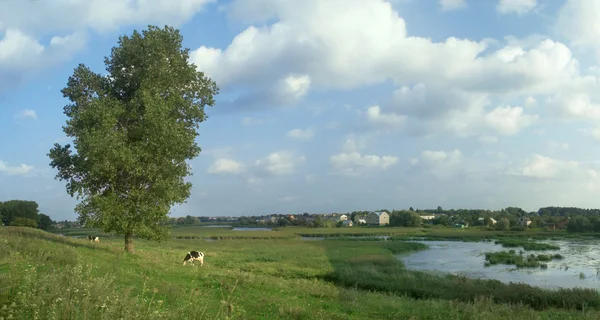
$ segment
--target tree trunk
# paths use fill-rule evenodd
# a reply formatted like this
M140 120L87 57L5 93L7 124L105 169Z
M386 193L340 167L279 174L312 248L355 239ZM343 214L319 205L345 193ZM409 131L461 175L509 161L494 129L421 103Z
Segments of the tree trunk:
M125 251L129 253L135 253L135 251L133 241L133 233L129 232L128 231L125 235Z

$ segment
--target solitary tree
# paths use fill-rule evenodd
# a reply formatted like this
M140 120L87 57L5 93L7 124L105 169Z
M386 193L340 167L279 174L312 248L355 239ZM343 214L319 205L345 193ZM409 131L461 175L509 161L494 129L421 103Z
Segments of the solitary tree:
M163 29L150 25L146 30L119 38L118 44L104 60L108 74L100 75L81 63L74 71L62 93L71 103L63 108L68 119L62 131L73 140L74 153L70 144L63 146L55 144L48 154L52 167L58 170L56 179L66 181L67 192L81 200L75 209L79 216L79 221L87 226L100 227L106 232L113 232L124 236L126 252L134 253L133 236L160 241L168 235L168 214L173 204L182 203L189 197L192 185L183 179L192 173L186 161L198 156L201 150L195 141L199 124L207 119L203 107L214 105L214 97L218 92L218 86L188 61L189 49L182 49L182 37L178 30L167 26Z

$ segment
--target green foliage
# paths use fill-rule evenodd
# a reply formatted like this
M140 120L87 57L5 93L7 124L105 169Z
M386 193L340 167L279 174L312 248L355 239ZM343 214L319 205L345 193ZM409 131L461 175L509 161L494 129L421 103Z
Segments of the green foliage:
M495 241L495 244L500 244L504 247L512 248L515 247L523 247L524 250L534 251L551 250L559 250L560 247L552 244L542 243L526 240L528 239L521 239L509 238L507 239L503 239Z
M73 138L76 154L69 144L62 146L56 143L48 154L52 167L58 170L56 178L67 182L67 193L82 200L75 208L81 222L88 226L101 228L105 231L125 235L126 249L133 252L132 240L134 235L141 238L157 240L165 239L168 233L167 216L172 205L184 202L189 196L192 185L183 179L192 173L186 161L192 159L200 153L200 148L195 141L199 124L207 119L203 107L214 105L214 96L219 92L216 84L189 62L189 49L182 49L182 37L177 29L169 27L161 28L150 26L141 33L134 31L132 35L120 37L118 44L104 61L109 75L105 76L94 72L82 63L77 67L62 92L71 103L63 108L68 120L63 130L68 137Z
M533 255L535 254L523 255L522 253L517 255L513 249L508 252L504 251L500 252L489 252L485 253L485 259L490 265L503 264L510 265L514 265L518 268L535 268L539 267L546 268L548 266L539 262L548 262L554 259L559 260L564 258L560 254L550 255L540 254L542 255Z
M600 232L600 217L596 216L576 216L571 218L567 224L567 231L571 233L597 232Z
M470 279L465 277L452 275L438 275L404 269L401 262L392 260L385 260L385 256L375 255L364 255L334 262L334 270L327 276L328 280L343 286L379 292L386 292L418 299L440 299L465 302L473 302L482 297L488 297L496 303L527 306L536 310L543 310L552 308L577 309L600 309L600 294L594 289L569 289L547 290L520 283L503 283L497 280L490 280ZM488 319L492 316L486 317L480 316L475 319Z
M53 227L52 226L54 223L50 217L44 214L40 214L39 217L39 222L38 227L43 230L49 230Z
M411 227L418 227L422 225L422 220L419 215L413 211L401 210L403 211L392 211L390 215L390 226Z
M11 227L12 226L21 226L26 227L37 228L38 226L37 222L35 220L27 218L22 217L18 217L14 219L10 222Z
M495 226L496 230L501 230L506 231L510 229L510 223L509 219L505 218L503 218L498 221L497 222Z
M3 203L0 207L1 214L3 222L7 225L11 225L12 221L17 218L24 218L32 220L36 222L36 225L39 218L38 205L35 201L15 200L11 200Z
M83 239L56 236L33 228L0 228L0 289L0 317L19 319L164 319L442 319L531 320L600 319L598 292L585 289L547 290L520 284L505 284L498 281L476 280L453 276L438 276L404 269L392 252L410 252L412 244L399 242L396 249L385 248L390 244L382 241L364 241L230 240L213 242L186 240L157 243L141 240L138 245L138 256L124 255L120 249L120 240L106 236L97 245ZM182 253L191 247L204 247L206 258L204 267L181 266ZM586 312L574 310L584 307Z

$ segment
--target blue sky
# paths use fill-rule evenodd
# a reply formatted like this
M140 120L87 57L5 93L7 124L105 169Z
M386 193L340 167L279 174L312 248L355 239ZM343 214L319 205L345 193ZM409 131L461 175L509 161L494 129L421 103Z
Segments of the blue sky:
M198 141L204 152L192 161L194 190L187 203L173 209L172 215L228 215L311 212L319 213L388 208L499 208L516 205L531 211L547 205L597 207L596 196L600 190L600 115L599 92L600 2L591 0L546 1L542 0L318 0L290 1L273 0L37 1L0 1L0 177L0 200L21 199L38 201L41 210L56 220L73 219L76 200L67 196L63 183L56 181L46 154L54 142L68 143L61 128L66 119L61 110L66 103L60 92L76 65L82 62L98 72L104 72L103 59L120 36L149 25L173 25L181 30L194 63L222 87L215 107L208 110L209 119L200 125Z

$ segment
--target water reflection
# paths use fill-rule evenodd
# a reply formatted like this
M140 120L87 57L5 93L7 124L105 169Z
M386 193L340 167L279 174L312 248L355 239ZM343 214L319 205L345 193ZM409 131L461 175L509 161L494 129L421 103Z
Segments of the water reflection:
M536 286L548 288L565 288L582 287L600 289L600 242L596 241L544 241L560 246L561 250L536 251L524 251L524 254L552 254L559 253L564 256L564 260L557 260L547 263L549 269L531 268L517 269L513 266L499 265L484 267L485 258L484 253L514 249L517 253L522 248L504 248L491 242L476 242L478 243L447 241L415 241L429 245L430 249L410 254L397 256L404 262L407 269L431 272L443 272L462 275L473 278L496 279L505 282L520 282Z

